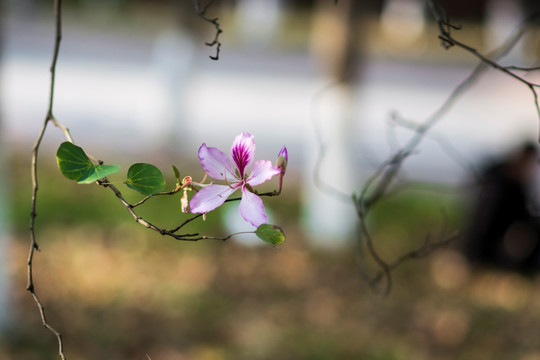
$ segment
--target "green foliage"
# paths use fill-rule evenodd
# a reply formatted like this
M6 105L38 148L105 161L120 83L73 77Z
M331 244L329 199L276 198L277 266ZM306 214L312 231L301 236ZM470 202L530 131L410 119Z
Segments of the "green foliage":
M160 170L153 165L144 163L135 163L129 169L127 175L126 185L132 189L146 195L152 195L160 192L164 190L166 182L164 177Z
M87 184L92 183L98 180L106 177L110 175L119 171L120 166L116 165L93 165L93 167L86 172L78 181L78 183L83 184Z
M63 142L57 150L57 161L59 169L66 178L76 181L81 184L86 184L91 183L108 176L119 171L120 166L114 165L93 164L82 148L70 142ZM129 168L127 176L126 185L130 188L146 195L152 195L162 191L165 187L165 178L159 169L153 165L144 163L136 163ZM175 174L179 178L179 173L177 169L173 167Z
M173 170L175 178L176 178L178 183L181 184L182 182L181 176L179 171L176 166L172 165Z
M59 147L56 155L58 166L63 175L69 179L74 180L79 180L93 165L88 157L81 148L69 142L64 142Z
M262 240L266 242L279 249L278 245L284 244L285 240L285 235L282 229L275 225L266 224L262 224L256 229L255 234Z
M92 163L81 147L75 145L70 142L63 142L58 149L56 157L59 169L66 178L77 181L78 183L85 184L91 183L114 173L118 172L120 167L116 165L97 165Z

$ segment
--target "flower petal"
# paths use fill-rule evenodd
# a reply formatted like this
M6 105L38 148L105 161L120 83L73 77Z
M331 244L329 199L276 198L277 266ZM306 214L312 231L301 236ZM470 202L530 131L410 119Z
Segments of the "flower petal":
M277 167L272 164L271 161L265 160L260 160L255 162L254 166L249 178L246 182L251 185L254 186L261 184L270 179L274 176L280 174L281 170Z
M243 132L236 137L233 143L231 150L231 156L236 165L242 179L244 179L245 169L249 167L253 160L255 152L255 144L253 140L253 136L247 132Z
M218 149L214 147L207 147L205 143L203 143L198 152L198 156L201 164L208 173L212 178L224 180L227 179L235 179L234 172L231 162L225 153Z
M261 198L255 194L251 192L244 186L242 188L242 197L239 208L242 218L256 227L267 222L267 218L265 214L264 206Z
M201 189L198 193L194 195L190 202L190 208L192 213L206 213L214 209L223 204L228 197L236 190L236 188L232 188L226 185L211 184Z

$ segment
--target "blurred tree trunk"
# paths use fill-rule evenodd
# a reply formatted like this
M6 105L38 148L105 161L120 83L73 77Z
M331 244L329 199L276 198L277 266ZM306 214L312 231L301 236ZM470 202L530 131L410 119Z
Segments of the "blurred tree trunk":
M379 1L339 0L337 4L328 0L320 0L315 15L312 33L312 56L319 67L323 80L330 85L315 102L314 109L317 129L324 147L324 158L319 168L320 179L339 189L345 199L354 191L353 174L350 170L352 166L352 143L359 141L350 132L353 124L354 88L357 84L363 64L366 33L366 20ZM305 227L314 245L326 248L338 248L344 246L357 224L351 202L346 202L329 193L330 189L322 184L314 184L313 171L320 148L311 144L309 153L311 157L306 163L304 187ZM322 186L326 191L321 191Z

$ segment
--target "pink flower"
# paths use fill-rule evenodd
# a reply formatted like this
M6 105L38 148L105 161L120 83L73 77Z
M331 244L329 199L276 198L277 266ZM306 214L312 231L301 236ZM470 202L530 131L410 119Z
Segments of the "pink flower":
M261 160L253 162L256 147L251 134L243 132L235 138L231 150L231 155L234 165L225 153L214 147L208 147L204 143L200 148L198 154L201 164L207 173L213 178L226 181L228 185L211 184L204 187L190 200L191 213L206 213L222 205L231 194L240 188L242 192L242 196L239 207L240 213L244 220L256 227L267 222L262 199L253 192L252 186L260 185L273 177L281 173L280 169L267 160ZM252 172L248 175L246 170L253 164Z

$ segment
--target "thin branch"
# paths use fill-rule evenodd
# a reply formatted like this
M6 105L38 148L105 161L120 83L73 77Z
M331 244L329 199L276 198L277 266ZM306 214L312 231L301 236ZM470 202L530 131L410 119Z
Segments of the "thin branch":
M455 232L443 239L435 242L431 242L428 237L423 245L419 248L403 254L390 263L387 264L388 270L391 271L395 269L401 265L405 262L409 260L415 259L422 258L430 254L436 250L449 245L453 242L458 238L458 234L459 233ZM385 272L379 271L372 279L374 283L379 282L382 278L386 276Z
M486 64L496 69L522 83L531 91L539 120L540 120L540 107L538 99L538 95L536 88L540 88L540 84L533 83L527 80L511 71L513 67L506 67L501 65L495 61L498 57L485 56L475 49L455 39L451 34L451 29L457 29L453 26L450 26L447 15L444 12L440 7L435 6L432 0L427 1L432 13L439 25L439 37L441 40L443 45L447 50L451 47L456 46L468 52L479 59L482 64ZM537 12L528 17L519 28L514 41L511 44L510 48L514 46L526 29L526 25L538 20L540 17L540 12ZM523 68L519 68L519 70L526 70Z
M450 95L440 107L421 124L417 128L415 135L400 149L388 160L381 164L374 174L367 182L358 198L363 204L363 208L367 210L380 198L384 195L398 172L399 172L404 161L420 144L424 139L426 133L430 131L432 127L436 125L451 108L454 104L477 80L496 61L488 59L497 59L507 54L515 45L525 32L526 25L531 20L526 20L517 30L504 44L487 57L483 56L480 58L488 60L488 62L481 60L474 70L459 86L454 89ZM450 27L449 24L442 14L436 12L440 27L448 35L451 28L456 30L455 26ZM535 104L540 117L540 110L535 90L533 92L535 99ZM375 187L371 191L371 185Z
M532 92L536 109L540 119L540 108L536 89L539 85L528 81L511 71L512 67L503 67L497 63L497 59L507 54L519 40L526 30L526 25L539 14L537 14L526 20L508 40L505 44L489 55L484 56L475 49L454 39L451 35L451 30L457 30L461 28L450 23L448 17L442 8L436 7L432 1L427 0L439 26L439 37L442 41L442 45L447 49L453 46L457 46L476 56L480 61L474 70L450 95L438 109L421 124L406 124L416 132L404 146L400 148L387 160L378 167L364 185L359 196L353 194L353 200L360 225L359 240L363 240L371 257L380 269L374 277L370 277L366 270L360 269L361 274L373 290L379 290L379 283L381 279L385 279L386 285L383 289L383 294L388 294L391 288L391 271L407 260L423 256L438 248L446 245L455 239L457 235L453 234L447 237L441 236L443 240L433 243L428 240L421 248L404 254L391 263L385 262L379 255L374 246L370 232L366 225L366 217L372 206L384 196L388 195L388 190L401 170L402 164L415 150L426 137L428 133L442 118L451 108L460 96L473 85L482 74L490 67L497 69L526 85ZM443 146L443 150L453 152L450 148L439 139L438 143ZM531 69L520 68L515 70L533 71Z
M201 214L196 215L192 218L187 220L175 229L169 230L159 227L139 216L135 211L133 205L126 201L121 192L117 187L109 183L106 178L105 178L97 182L102 186L110 188L116 196L135 220L139 224L149 229L157 232L164 236L168 236L173 238L177 240L190 241L194 241L204 239L214 239L210 237L203 237L193 238L193 236L198 236L198 234L180 234L182 235L175 234L178 230L188 223L203 215Z
M471 174L474 178L478 178L478 174L476 169L472 163L443 135L434 131L432 131L423 134L428 138L434 141L446 155L465 171ZM401 117L399 113L393 112L390 120L397 125L415 132L421 130L422 125Z
M32 150L31 170L32 182L32 194L30 220L30 248L27 263L27 291L29 291L37 306L42 321L42 325L52 333L57 338L58 344L58 352L61 359L66 360L62 336L57 330L50 325L46 318L45 310L36 292L33 276L33 262L35 251L39 250L36 235L35 227L37 214L36 210L38 189L38 173L37 166L39 149L49 122L53 122L57 126L59 125L53 115L53 110L55 86L56 68L62 35L61 0L55 0L54 4L55 20L55 38L53 54L50 69L50 80L49 101L46 116L43 125ZM61 127L67 137L71 138L66 127Z
M170 191L157 193L150 196L150 195L145 196L145 197L138 202L130 206L133 208L137 207L143 204L148 200L156 196L172 195L178 193L181 189L182 191L182 187L178 186L176 188ZM103 182L100 184L104 186L107 185L113 185L111 184L107 184Z
M534 67L528 67L510 66L506 66L505 69L510 70L514 70L527 72L532 71L536 71L540 70L540 66Z
M113 185L107 183L106 179L103 179L104 182L98 181L98 184L110 188L139 225L140 224L147 228L157 232L164 236L168 236L181 241L217 240L225 241L236 235L241 233L237 233L231 234L224 237L219 237L200 235L198 233L190 234L176 234L177 231L192 221L203 216L203 214L198 214L187 220L177 227L171 230L167 230L159 227L145 220L136 213L133 209L134 206L127 202L118 188ZM240 198L236 198L227 200L231 201L241 200Z
M50 116L49 121L63 132L65 137L69 142L74 143L74 141L72 137L69 129L65 126L56 120L56 119L51 113Z
M365 213L359 208L357 208L357 213L360 223L360 231L364 240L370 255L379 267L380 267L382 276L386 279L386 285L381 292L382 296L387 296L390 292L392 287L392 283L391 270L386 262L381 258L376 250L366 223ZM378 291L377 285L378 281L368 281L373 290ZM369 277L366 272L366 278L370 279ZM356 201L353 202L357 205L359 203ZM353 200L355 200L354 195L353 196Z
M108 181L106 177L97 181L98 185L110 188L137 223L164 236L168 236L181 241L215 240L220 240L225 241L236 234L232 234L225 237L201 236L197 233L195 234L176 234L178 231L191 222L199 218L204 216L204 214L197 214L181 223L179 226L169 230L162 228L146 220L137 214L134 208L140 205L150 198L149 196L134 204L130 204L124 197L120 190ZM171 191L155 194L158 195L172 195L178 192L182 188L179 187ZM273 191L257 195L262 196L270 196L270 197L279 195L278 191ZM226 202L238 201L242 199L238 197L236 198L230 198L224 201Z
M219 37L223 31L220 26L219 18L209 18L206 16L206 12L211 5L216 1L214 0L210 0L201 10L200 1L198 0L193 0L194 7L197 15L205 21L210 23L214 26L215 30L215 34L214 38L212 42L205 42L205 45L211 47L216 46L216 52L214 56L209 55L209 58L216 61L219 60L220 51L221 47L221 43Z
M183 227L192 221L197 219L198 218L202 217L205 214L198 214L186 220L177 227L169 231L172 233L175 233L181 229Z

